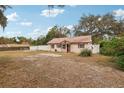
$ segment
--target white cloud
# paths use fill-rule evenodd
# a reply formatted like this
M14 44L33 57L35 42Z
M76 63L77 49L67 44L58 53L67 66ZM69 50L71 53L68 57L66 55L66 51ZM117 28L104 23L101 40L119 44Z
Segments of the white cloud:
M31 37L33 39L37 39L41 34L42 36L42 31L38 28L35 29L27 35L29 36L27 37Z
M32 22L21 22L20 24L23 26L32 26Z
M64 26L71 30L72 28L73 30L73 25L67 25L69 26Z
M98 21L101 21L102 19L102 17L100 17L99 16Z
M7 15L8 21L16 21L18 17L17 13L15 12L13 13L12 13L9 15Z
M76 7L78 5L68 5L71 7Z
M49 17L55 17L60 14L63 14L64 10L65 9L53 9L49 10L43 10L40 15L42 16Z
M52 26L51 26L47 28L47 32L48 31L54 27Z
M50 29L54 26L49 26L49 27L43 30L42 28L42 30L39 28L34 29L33 31L27 34L28 39L29 38L33 38L32 39L36 40L38 37L43 35L44 36L48 33L49 29Z
M16 31L12 32L6 32L4 36L7 37L14 37L21 36L22 35L21 31Z
M120 9L116 10L114 10L113 13L116 17L117 16L124 17L124 10Z
M34 34L38 34L40 31L40 29L38 28L34 29L33 32Z

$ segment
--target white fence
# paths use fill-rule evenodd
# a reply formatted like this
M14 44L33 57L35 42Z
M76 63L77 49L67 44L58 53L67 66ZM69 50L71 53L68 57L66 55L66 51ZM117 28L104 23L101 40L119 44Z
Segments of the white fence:
M85 45L85 49L86 48L91 50L93 54L99 53L100 51L100 45L98 44L87 44L89 45Z
M39 46L30 46L30 50L33 51L40 50L49 51L50 49L51 48L47 45L41 45Z
M92 52L95 54L100 52L100 45L92 45Z

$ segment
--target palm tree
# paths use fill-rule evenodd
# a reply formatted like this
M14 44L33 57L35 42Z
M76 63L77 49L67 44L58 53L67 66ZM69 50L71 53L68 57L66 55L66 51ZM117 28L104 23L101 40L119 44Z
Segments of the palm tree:
M4 16L4 11L8 8L10 8L10 6L6 5L0 5L0 25L3 29L4 30L7 25L7 19L5 15Z

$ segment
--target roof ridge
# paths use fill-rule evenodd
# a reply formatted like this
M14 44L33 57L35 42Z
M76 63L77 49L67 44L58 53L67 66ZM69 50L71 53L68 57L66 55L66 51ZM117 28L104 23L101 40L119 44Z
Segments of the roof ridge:
M77 42L75 43L80 42L92 42L91 35L87 35L83 36L70 37L56 38L53 39L48 42L48 44L53 43L60 43L65 40L71 42Z
M60 40L62 38L72 38L83 37L87 37L92 35L83 35L85 36L81 36L69 37L61 37L60 36ZM57 38L52 38L54 39L58 39L59 37Z

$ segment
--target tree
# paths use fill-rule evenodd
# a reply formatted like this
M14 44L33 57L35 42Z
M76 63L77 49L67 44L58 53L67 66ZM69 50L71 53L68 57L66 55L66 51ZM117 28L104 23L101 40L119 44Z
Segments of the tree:
M106 34L110 36L118 36L120 33L120 36L123 32L124 34L124 20L118 20L112 15L114 14L109 13L108 14L102 15L87 15L89 16L84 15L81 17L79 23L75 29L76 29L74 34L75 36L86 35L92 35L93 39L93 41L97 40L98 41L104 38L102 37Z
M23 43L27 43L28 41L29 40L25 37L21 36L19 37L17 37L17 38L19 42L18 43L22 44Z
M53 39L54 38L66 37L61 31L59 27L57 26L53 26L55 27L51 28L46 36L46 42L47 42Z
M78 25L81 31L86 32L90 35L92 35L103 36L104 34L113 35L117 35L121 33L122 32L124 32L123 30L124 28L124 20L119 20L119 21L115 19L115 16L114 18L113 14L109 13L101 16L97 15L96 16L94 15L88 15L90 16L83 15L80 20Z
M16 38L14 37L12 38L0 37L0 44L10 44L17 43L16 40Z
M0 25L3 29L4 30L7 25L7 19L5 15L4 16L4 11L8 8L10 8L10 6L6 5L0 5Z
M79 22L79 26L78 24L80 30L83 32L87 32L88 34L93 35L95 31L96 32L97 31L96 24L97 26L97 21L99 17L100 16L88 15L90 16L83 15L80 20Z
M59 27L58 31L64 36L68 36L71 37L71 30L68 28L64 26L60 27Z
M99 34L102 35L106 34L111 35L115 35L115 30L116 32L115 27L115 25L119 24L118 23L116 19L115 21L115 17L111 14L107 13L109 14L106 14L102 16L101 15L101 20L98 21L97 26ZM114 28L114 29L113 30L113 28Z
M70 36L71 32L70 33L70 29L68 29L68 28L64 26L60 27L56 25L50 29L46 36L42 36L42 35L36 40L30 40L32 45L43 45L48 44L46 43L54 38L58 38Z
M74 25L73 28L73 32L72 32L74 36L78 36L87 35L89 34L85 31L86 32L81 31L81 29L79 29L78 25Z
M117 21L118 22L113 23L112 30L113 30L115 35L122 36L123 35L124 37L124 19L121 19Z
M48 42L46 42L46 37L41 35L37 40L33 40L31 39L29 40L31 45L44 45Z

